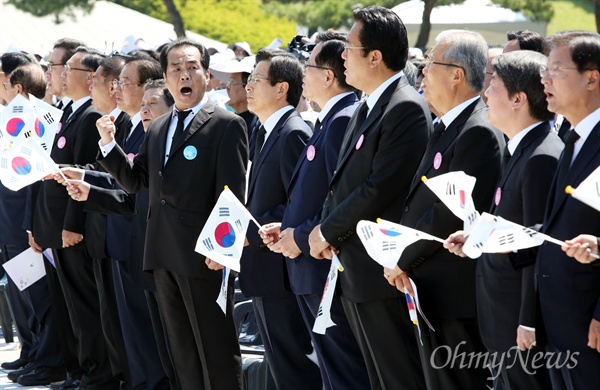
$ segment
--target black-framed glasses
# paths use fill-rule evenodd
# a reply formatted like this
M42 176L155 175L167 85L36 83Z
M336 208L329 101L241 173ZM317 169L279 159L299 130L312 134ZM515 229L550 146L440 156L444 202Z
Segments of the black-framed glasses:
M309 70L307 69L312 68L323 70L329 70L333 71L333 69L326 67L316 65L312 65L307 63L304 63L303 66L305 70Z
M541 68L539 73L541 78L548 76L551 78L555 78L559 79L567 77L564 70L580 70L576 67L564 67L555 65L550 67L544 66ZM582 71L593 70L591 69L583 69Z
M429 59L428 59L426 60L425 61L425 66L429 66L432 64L454 67L459 68L465 70L463 66L455 64L449 63L440 62L436 61L433 61Z
M130 83L122 82L116 79L115 79L112 81L114 88L118 88L122 89L126 87L132 85L141 86L144 84L140 83Z
M66 72L69 72L73 70L81 71L86 72L95 72L91 70L86 68L79 68L73 67L67 64L64 64L64 68Z
M50 62L48 64L48 70L51 71L53 70L53 67L64 66L67 64L63 63L55 63L57 64Z
M256 75L250 75L247 80L247 84L254 84L258 82L258 80L270 80L268 81L272 80L269 78Z

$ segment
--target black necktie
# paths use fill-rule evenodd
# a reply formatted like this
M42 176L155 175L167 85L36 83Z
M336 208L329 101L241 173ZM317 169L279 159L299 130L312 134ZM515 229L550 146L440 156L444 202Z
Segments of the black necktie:
M511 157L511 153L509 151L508 144L507 144L504 149L504 151L502 163L502 167L504 170L507 166L509 162Z
M255 148L254 155L254 159L257 159L259 155L265 140L266 130L262 124L258 130L258 132L256 138Z
M61 100L56 104L56 108L61 109L63 108L63 101Z
M431 154L433 153L433 148L442 135L445 130L445 124L440 120L436 125L433 132L430 137L427 144L425 152L422 159L416 172L417 173L416 177L418 181L420 178L426 171L425 167L427 163L431 158Z
M581 137L572 129L565 135L564 142L565 145L560 163L559 164L557 176L557 186L562 187L563 182L566 177L570 167L574 152L574 143ZM557 188L558 191L564 191L564 188Z
M73 112L72 106L73 102L73 100L66 105L60 120L61 126L65 124L69 117Z
M192 111L190 110L186 110L184 111L177 111L177 124L173 135L170 149L169 154L169 156L173 153L175 145L183 133L184 131L184 122L187 117Z

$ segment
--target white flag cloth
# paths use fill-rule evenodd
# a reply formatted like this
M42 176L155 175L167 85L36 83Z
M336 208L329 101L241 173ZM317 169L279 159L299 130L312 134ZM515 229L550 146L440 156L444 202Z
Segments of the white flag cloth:
M42 147L50 154L56 133L60 130L60 121L63 111L30 94L29 99L33 105L36 115L34 126L34 134L38 136L40 139Z
M0 124L0 131L2 134L2 142L0 151L5 150L15 145L22 140L31 137L35 134L34 126L36 122L36 113L32 103L26 98L19 93L5 108L2 112Z
M226 312L228 283L230 272L230 268L224 267L222 271L222 282L219 294L217 298L216 302L226 316Z
M433 240L444 243L441 239L421 231L388 221L379 219L378 223L362 220L358 222L356 231L366 250L370 257L378 263L385 267L393 269L396 265L405 248L420 239Z
M331 318L331 308L338 277L338 272L342 272L343 268L339 259L334 252L333 255L330 269L316 318L312 329L315 333L324 335L326 333L326 329L336 325Z
M566 187L565 191L576 199L597 210L600 211L600 167L598 167L584 180L580 184L576 189L570 186Z
M3 185L15 192L22 188L33 183L58 170L58 167L42 147L38 139L34 138L27 138L4 152L0 153L0 179Z
M470 234L476 221L479 217L479 214L475 208L472 197L472 193L476 182L476 178L468 175L462 171L455 171L440 175L430 179L423 177L422 180L433 193L448 207L451 212L464 222L463 229L466 235Z
M507 220L501 217L492 215L487 213L483 213L477 223L472 234L468 238L463 247L463 252L468 256L472 258L477 258L483 253L501 253L515 251L541 245L546 240L561 245L564 243L549 236L531 229Z
M249 212L231 191L226 187L219 197L196 243L195 251L226 267L239 272L240 270L240 260L242 252L249 220L254 220Z

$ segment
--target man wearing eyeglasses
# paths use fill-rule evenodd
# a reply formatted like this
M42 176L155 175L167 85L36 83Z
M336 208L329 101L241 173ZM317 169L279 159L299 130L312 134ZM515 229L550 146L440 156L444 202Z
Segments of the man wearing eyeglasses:
M311 134L310 129L294 109L302 95L302 68L300 62L290 53L279 53L264 49L256 54L256 67L247 81L246 89L249 110L258 116L262 124L257 133L254 156L249 178L247 202L248 209L260 224L281 221L287 202L287 190L299 156ZM249 244L244 250L241 261L240 286L244 295L251 297L265 351L266 358L277 387L283 389L318 389L323 387L318 366L306 356L313 352L310 337L304 323L295 295L289 290L284 256L279 253L272 252L266 247L254 226L249 226L247 236Z
M582 233L600 236L600 221L596 211L565 193L565 187L569 185L575 188L600 165L600 35L589 32L572 31L554 34L545 41L550 49L546 68L540 72L549 111L566 116L572 126L563 139L565 145L548 197L542 232L560 240L570 239ZM563 362L569 356L571 364L550 366L550 376L553 388L558 389L600 388L600 284L600 269L571 259L556 245L544 243L539 249L536 265L536 279L541 312L547 336L547 349L554 357L560 356Z
M463 30L449 30L439 34L423 70L424 78L421 84L426 101L440 113L439 121L429 139L427 150L413 179L406 202L402 224L444 238L464 225L427 187L421 180L422 175L429 178L453 171L462 171L476 178L477 182L472 197L478 212L487 211L496 190L496 185L501 173L501 160L504 143L503 134L488 124L485 104L479 95L484 85L489 47L480 34ZM475 284L475 260L458 258L445 250L440 243L422 240L406 248L394 271L396 287L403 288L408 282L409 274L418 287L421 305L436 332L426 328L422 332L423 345L419 344L424 360L423 369L430 389L465 388L485 388L489 371L483 365L461 368L444 364L448 350L470 353L486 352L479 336L476 319Z
M320 222L311 232L309 238L311 256L318 258L331 258L331 249L339 250L339 257L344 269L339 276L340 297L347 317L365 360L372 389L425 389L416 342L413 336L414 326L410 320L404 295L384 280L382 267L369 257L356 232L356 224L363 219L375 221L378 217L399 222L411 179L423 153L431 126L430 113L423 99L407 81L403 71L408 57L408 41L406 29L397 14L385 8L373 6L354 10L354 23L347 37L348 44L342 54L347 83L367 94L368 98L359 107L350 121L329 186Z
M93 259L88 250L85 238L86 214L84 210L85 204L76 202L69 197L65 187L52 180L47 180L42 183L34 212L32 235L33 243L42 248L52 248L59 280L64 294L76 341L75 348L83 374L80 386L106 386L106 388L119 388L119 381L113 375L107 352L107 346L102 327L99 291L95 279ZM92 104L89 88L92 82L92 77L102 58L97 52L85 47L79 47L66 62L61 73L64 94L73 100L72 106L65 111L60 130L56 135L51 152L52 159L58 164L83 166L95 161L99 137L94 125L101 115Z
M306 326L316 350L324 389L365 389L370 387L365 363L357 343L348 323L339 297L333 297L331 317L336 326L328 328L325 334L318 334L313 331L331 263L310 257L308 237L312 229L319 221L328 186L337 162L340 148L349 121L358 106L357 91L346 83L341 55L345 47L345 36L331 34L326 38L321 34L316 37L321 43L314 47L310 57L304 65L304 96L322 107L314 133L301 154L287 191L288 203L281 222L265 225L260 232L265 244L273 251L285 255L291 290L296 296ZM277 234L279 240L273 240L272 234Z

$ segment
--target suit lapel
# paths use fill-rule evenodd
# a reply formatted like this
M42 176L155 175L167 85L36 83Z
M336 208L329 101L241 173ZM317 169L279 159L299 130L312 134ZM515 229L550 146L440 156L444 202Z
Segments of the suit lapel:
M174 154L206 123L210 120L211 117L214 112L214 105L212 101L208 101L200 110L196 116L192 120L184 132L183 136L179 137L179 138L171 149L173 155Z
M335 173L339 172L351 153L359 138L366 133L375 121L381 116L388 104L393 94L398 90L408 85L404 77L400 77L399 79L391 83L382 94L358 131L354 129L359 109L356 111L352 118L351 123L348 127L348 131L353 132L349 135L352 137L347 149L343 151L344 155L339 159ZM335 178L335 174L331 179Z
M143 123L140 121L128 139L127 138L125 142L125 146L124 150L126 154L132 151L132 147L137 144L137 141L141 138L142 138L144 134Z
M255 185L259 170L260 170L264 161L270 150L276 142L279 136L281 130L285 124L290 118L298 116L294 109L291 109L282 116L276 125L273 130L268 136L264 144L258 157L254 155L254 161L251 168L251 172L248 193L248 198L249 200Z
M354 93L343 98L334 105L329 111L319 126L319 128L315 128L313 135L306 146L305 149L296 165L290 181L290 185L288 187L288 193L293 187L293 183L301 166L306 158L306 151L310 145L314 145L318 152L320 144L319 141L322 137L322 128L327 128L329 122L339 111L352 104L358 101Z
M92 100L88 99L84 104L75 111L72 114L62 126L58 134L54 137L53 147L56 145L60 137L64 135L66 131L71 125L71 124L75 122L79 115L85 110L92 104Z
M591 164L592 160L596 159L600 153L600 121L595 126L582 147L575 160L570 167L565 180L562 182L556 182L557 176L554 176L553 196L548 203L552 207L550 216L545 224L549 224L554 218L568 196L564 190L567 185L571 185L576 187L596 168L597 164Z

